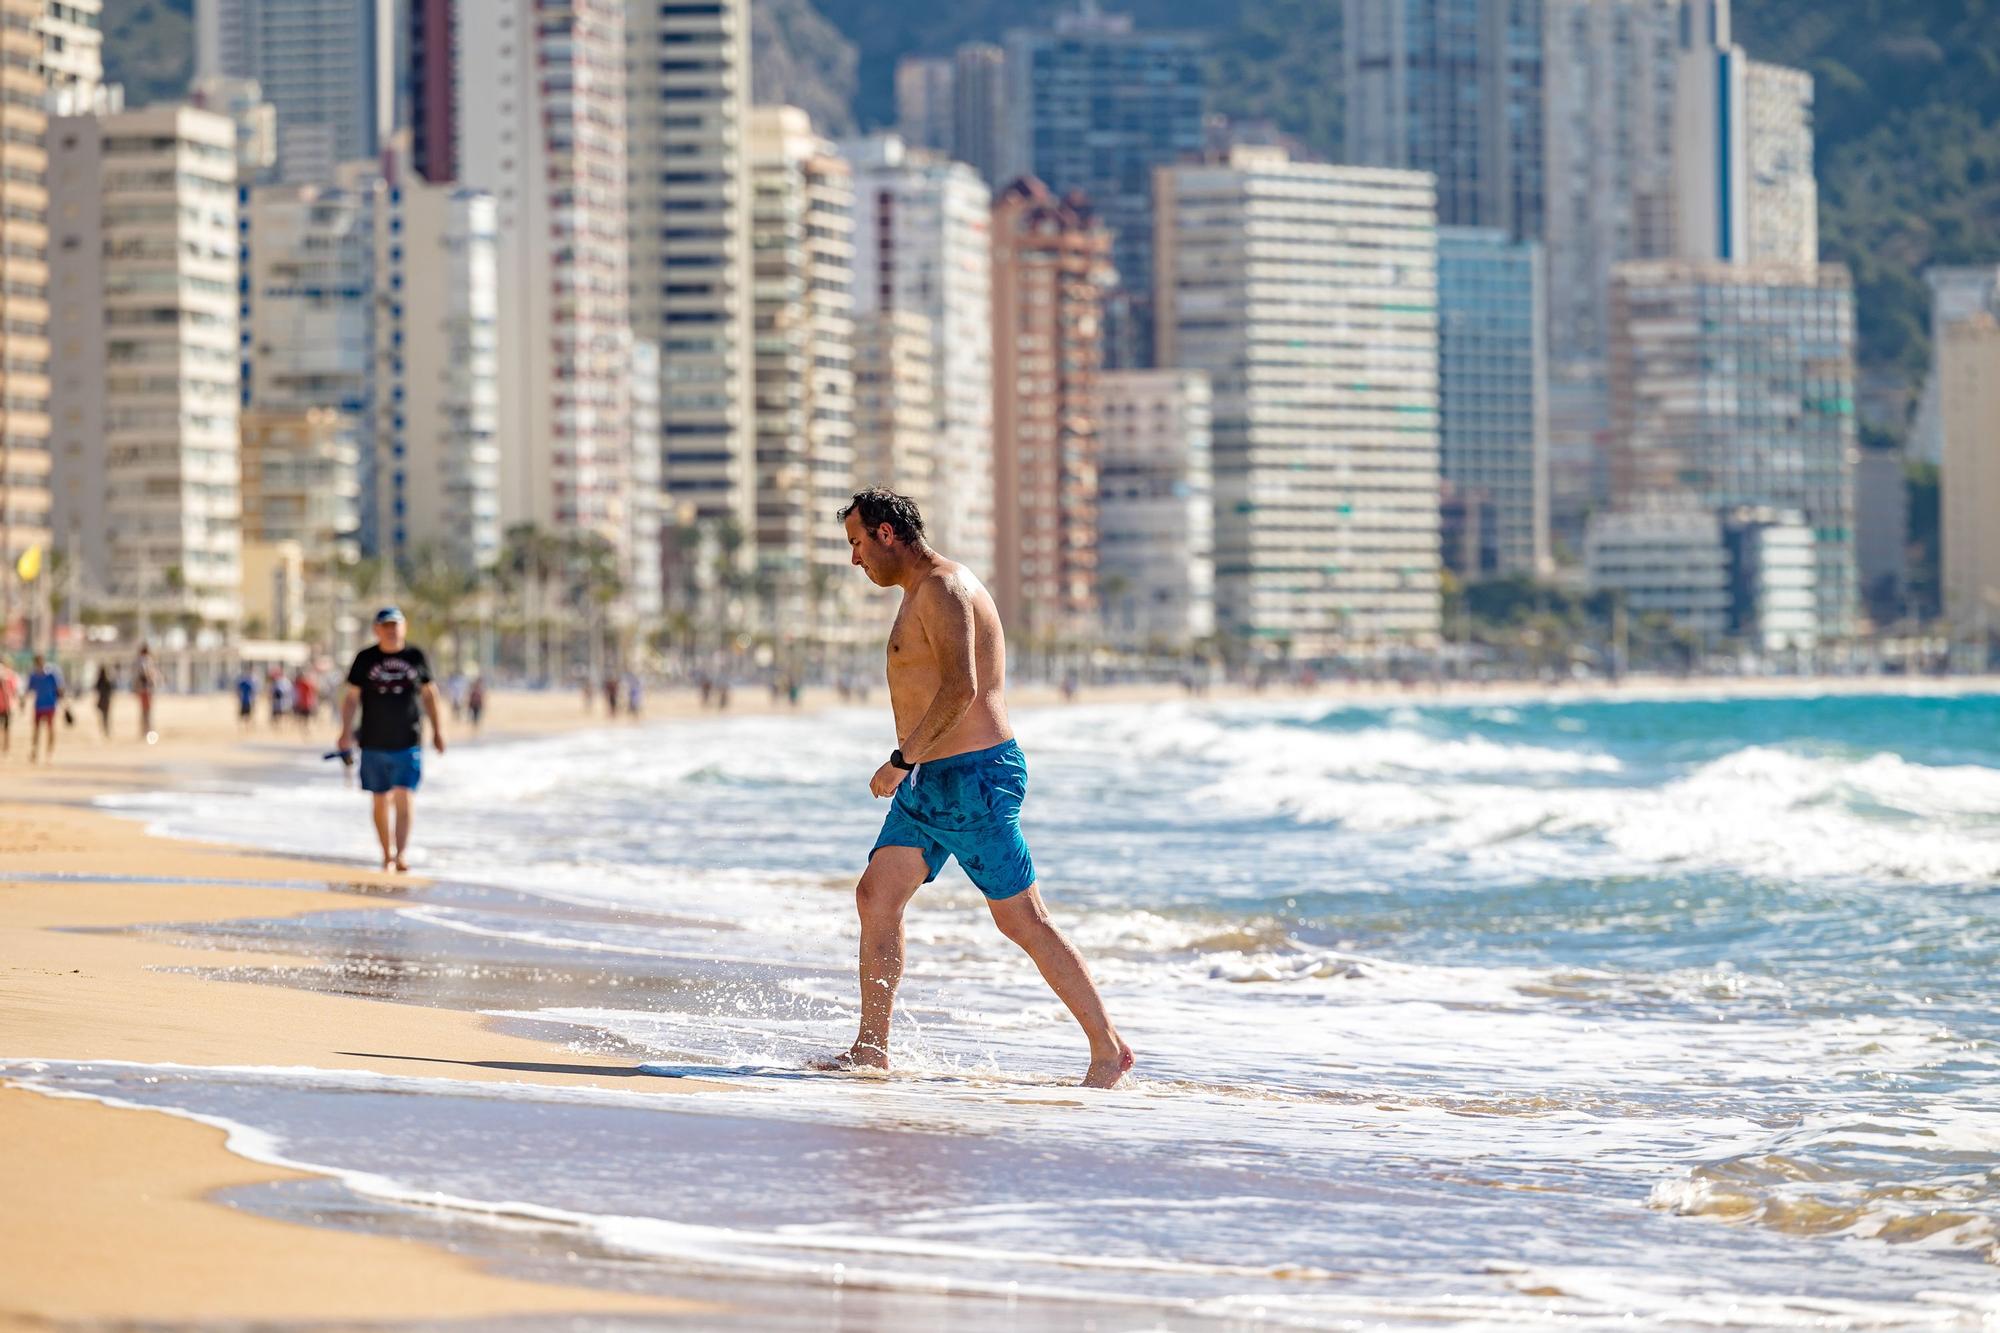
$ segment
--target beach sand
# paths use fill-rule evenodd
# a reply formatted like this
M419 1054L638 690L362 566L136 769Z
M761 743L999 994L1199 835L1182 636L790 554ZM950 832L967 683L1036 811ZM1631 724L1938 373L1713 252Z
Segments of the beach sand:
M355 862L319 862L150 837L139 823L91 809L92 798L247 772L329 742L263 724L239 734L231 700L220 695L162 700L159 745L139 744L130 699L121 699L115 739L99 739L94 714L80 707L51 764L29 765L24 724L0 764L0 1058L371 1070L462 1079L639 1088L663 1096L702 1095L693 1081L636 1079L630 1065L496 1030L477 1013L200 976L217 965L310 968L320 961L233 948L223 955L177 936L119 933L115 927L336 911L381 904L399 882L372 870L364 804L355 800ZM0 1327L72 1320L352 1320L632 1313L701 1325L703 1307L688 1302L515 1280L424 1241L306 1227L256 1216L213 1200L219 1190L296 1176L229 1153L220 1130L184 1119L8 1088L0 1080L0 1165L12 1205L0 1211ZM511 738L606 722L563 691L552 695L496 694L489 732ZM1631 682L1624 693L1798 691L1802 682ZM1386 686L1323 688L1325 702L1438 698ZM687 695L660 693L649 699L648 722L698 711ZM1181 698L1167 687L1086 694L1087 701ZM736 712L768 711L766 692L742 690ZM1825 689L1911 688L1908 682L1831 682ZM1484 701L1533 696L1516 687L1478 693ZM1265 698L1303 698L1295 691L1270 689ZM480 744L454 727L454 746ZM1948 688L1991 688L1991 682L1953 682Z
M167 788L192 773L212 775L267 762L309 741L292 731L241 736L222 697L162 700L159 745L97 738L92 715L62 737L54 763L29 766L21 733L0 768L0 1053L8 1057L236 1065L298 1065L411 1073L410 1063L343 1052L425 1056L427 1076L631 1087L630 1067L608 1063L595 1075L591 1058L494 1031L472 1013L205 979L173 969L215 965L212 951L86 928L300 914L378 904L395 880L372 870L151 838L138 823L90 810L85 803L102 792ZM287 1225L209 1201L220 1189L295 1176L226 1151L223 1131L179 1118L0 1087L0 1165L11 1205L0 1211L0 1325L30 1327L51 1320L318 1319L368 1320L574 1313L699 1314L690 1303L518 1281L482 1272L473 1263L427 1243ZM501 698L513 736L577 724L575 699ZM313 961L231 951L228 962L299 968ZM698 1091L687 1080L648 1080L649 1089L670 1097ZM107 882L46 876L142 877L164 882ZM364 809L357 798L357 850L368 847Z

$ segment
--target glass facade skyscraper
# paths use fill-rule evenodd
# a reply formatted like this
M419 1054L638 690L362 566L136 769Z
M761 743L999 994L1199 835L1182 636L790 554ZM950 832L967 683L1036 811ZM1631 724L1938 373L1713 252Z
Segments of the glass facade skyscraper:
M1548 562L1547 386L1540 245L1512 240L1498 229L1440 229L1438 257L1441 467L1443 478L1462 497L1479 496L1490 507L1495 531L1495 567L1470 573L1541 572Z
M1838 637L1853 632L1858 603L1855 545L1855 331L1853 282L1844 267L1671 260L1622 264L1613 275L1610 383L1613 435L1612 500L1623 509L1653 497L1682 497L1707 509L1762 506L1798 511L1814 531L1819 626L1823 635Z
M1007 121L998 183L1033 174L1060 196L1079 190L1111 231L1119 286L1107 299L1106 365L1124 367L1152 365L1153 174L1156 167L1201 157L1205 146L1205 42L1192 34L1134 31L1129 18L1084 13L1062 19L1052 30L1016 30L1006 37Z
M1425 170L1438 176L1438 217L1442 225L1500 227L1516 237L1540 239L1543 229L1544 193L1543 0L1345 0L1343 49L1347 162Z

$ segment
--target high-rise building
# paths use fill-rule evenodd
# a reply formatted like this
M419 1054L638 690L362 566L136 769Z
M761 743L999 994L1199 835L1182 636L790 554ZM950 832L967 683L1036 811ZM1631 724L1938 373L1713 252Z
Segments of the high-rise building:
M1938 266L1924 273L1932 294L1929 334L1933 350L1933 364L1917 407L1907 448L1912 459L1933 464L1941 463L1943 455L1943 431L1941 393L1935 353L1949 327L1981 313L2000 318L2000 264L1970 266Z
M1704 509L1762 506L1799 511L1815 531L1819 628L1833 638L1853 633L1856 615L1855 514L1854 307L1851 280L1843 267L1668 260L1623 264L1613 274L1610 376L1613 445L1612 500L1624 508L1658 497L1679 496Z
M936 396L933 367L933 339L929 319L913 310L885 310L854 321L856 487L882 485L914 499L927 518L932 513L931 488L935 474L934 434L936 423Z
M7 563L0 571L0 640L13 643L17 621L28 605L28 594L15 577L16 561L28 548L47 546L51 535L50 452L49 211L43 77L39 72L45 38L34 27L45 11L44 0L0 0L0 129L6 137L0 155L0 279L0 427L0 556ZM101 349L84 352L78 354L101 358Z
M1518 238L1540 239L1544 227L1544 0L1345 0L1343 36L1346 160L1354 164L1426 170L1437 176L1438 215L1443 225L1499 228Z
M1554 364L1568 368L1581 361L1601 368L1608 344L1608 303L1611 268L1628 260L1670 257L1674 252L1674 103L1679 0L1545 0L1547 181L1545 217L1549 353Z
M1439 630L1439 426L1436 214L1432 180L1425 172L1294 163L1282 149L1237 147L1227 162L1162 168L1157 186L1161 361L1208 371L1212 380L1218 630L1247 648L1301 654L1430 638Z
M1083 12L1059 19L1052 29L1018 29L1006 37L1006 130L997 181L1033 174L1061 195L1081 191L1112 233L1120 289L1108 295L1106 364L1120 368L1153 365L1153 175L1156 167L1201 156L1206 142L1206 42L1191 34L1136 31L1129 17L1104 15L1087 6Z
M196 0L196 76L222 75L256 80L277 114L278 171L283 181L325 182L339 163L375 156L395 120L403 41L395 20L396 0Z
M360 520L360 442L353 418L332 409L317 408L304 411L244 412L240 418L242 536L245 544L293 543L299 551L298 593L304 633L321 644L334 645L343 633L344 570L360 556L357 538Z
M1460 572L1478 576L1500 573L1541 574L1549 567L1547 361L1545 353L1541 246L1534 242L1515 241L1497 229L1441 228L1438 234L1439 377L1442 476L1462 497L1479 496L1492 506L1494 566Z
M1213 537L1215 516L1210 453L1212 404L1208 376L1201 371L1164 369L1107 372L1100 378L1100 511L1099 578L1105 629L1111 641L1123 648L1183 650L1211 636L1215 626Z
M1102 302L1110 276L1110 236L1079 196L1059 200L1040 180L1025 176L1000 191L994 202L992 226L994 512L995 558L990 584L1008 632L1028 643L1085 637L1097 629L1098 490L1097 385L1102 353Z
M459 16L456 0L407 0L408 106L397 120L410 128L412 166L419 176L436 184L456 181L458 174L458 118L456 62L456 28Z
M925 512L934 545L984 578L993 573L993 409L990 194L971 166L908 147L894 135L880 135L845 146L855 169L855 310L857 319L907 311L924 316L930 327L934 394L931 505Z
M853 186L851 169L830 143L815 133L807 112L793 107L754 108L750 123L756 372L756 561L773 594L774 627L817 626L829 597L838 594L851 555L844 533L831 517L853 493L855 473L853 282Z
M459 181L496 199L499 489L502 527L530 523L547 534L604 540L614 549L620 576L630 575L631 397L632 344L627 228L647 215L627 212L626 6L616 0L579 0L554 11L530 0L506 0L481 11L481 22L458 24L457 106L481 110L459 118ZM649 130L634 141L647 153L657 151L658 135ZM671 373L675 351L670 341L663 358Z
M898 62L895 78L898 134L909 146L934 150L973 166L988 183L998 183L1005 153L1007 89L1005 49L992 43L974 42L961 45L950 57L907 55Z
M631 553L626 595L633 614L643 622L659 615L664 608L666 571L665 562L666 498L661 480L662 444L660 409L661 366L658 345L637 338L632 343L631 476L627 547Z
M1818 263L1817 198L1813 160L1811 75L1751 59L1733 40L1730 0L1683 0L1679 20L1679 55L1676 66L1674 135L1676 223L1676 255L1687 259L1810 265Z
M351 163L342 169L343 186L369 200L372 248L368 300L373 468L365 527L375 537L377 553L402 561L429 547L460 571L489 569L499 557L503 530L503 464L498 205L492 196L476 190L427 182L412 171L408 136L399 133L382 162Z
M103 0L43 0L36 28L42 39L40 63L47 95L47 107L54 114L81 115L96 110L103 79L101 27Z
M1941 473L1942 576L1945 617L1962 637L1978 636L1978 665L1985 666L1992 634L2000 627L2000 530L1994 519L2000 511L2000 322L1981 312L1946 326L1938 347L1938 371L1943 437L1943 457Z
M223 116L193 108L165 105L101 116L58 117L50 121L50 214L58 220L51 256L57 478L55 516L59 544L77 561L87 600L126 616L188 615L225 632L240 620L240 485L238 428L238 247L235 125Z
M230 118L236 127L239 185L270 181L277 159L276 109L263 99L261 89L255 80L222 75L209 75L196 78L190 86L188 100L191 105L220 113Z
M955 65L951 57L908 55L898 61L895 74L897 115L896 132L910 146L948 153L954 148L956 104Z
M749 0L711 0L707 3L636 3L625 6L630 24L626 122L629 141L632 322L636 335L660 346L664 486L674 502L691 506L697 522L731 521L746 539L755 525L754 371L747 141L751 77Z
M953 112L950 151L954 157L973 166L990 183L998 183L1006 126L1006 58L1004 48L990 43L967 43L958 48L953 59Z

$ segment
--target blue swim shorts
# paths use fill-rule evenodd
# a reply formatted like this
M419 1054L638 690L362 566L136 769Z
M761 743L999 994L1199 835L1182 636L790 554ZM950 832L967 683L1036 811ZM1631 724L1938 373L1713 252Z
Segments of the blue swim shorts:
M956 857L973 884L990 900L1009 899L1033 887L1036 881L1031 856L1018 822L1027 787L1026 760L1014 739L989 748L921 763L898 787L870 858L885 845L919 849L927 865L926 884L936 877L948 859Z
M394 750L362 749L360 753L359 778L362 789L371 793L383 793L399 788L414 791L420 786L422 765L422 747Z

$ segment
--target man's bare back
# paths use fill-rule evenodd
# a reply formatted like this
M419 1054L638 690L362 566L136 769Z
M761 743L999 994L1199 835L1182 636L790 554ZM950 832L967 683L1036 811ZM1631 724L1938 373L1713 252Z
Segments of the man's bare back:
M944 679L943 664L957 653L956 644L933 641L933 625L941 624L947 634L968 615L971 621L973 699L961 718L925 747L920 758L930 760L988 748L1012 737L1004 699L1006 654L1003 631L995 602L983 584L965 567L932 553L933 569L906 591L887 641L887 679L898 738L912 738L937 699Z

